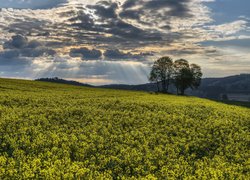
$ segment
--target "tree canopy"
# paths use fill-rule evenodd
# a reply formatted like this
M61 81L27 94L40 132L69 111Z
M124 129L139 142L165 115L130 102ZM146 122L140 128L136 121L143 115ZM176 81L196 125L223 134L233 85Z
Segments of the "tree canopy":
M159 83L161 83L162 91L164 92L168 92L169 87L173 72L173 60L169 57L163 57L154 62L152 69L150 73L149 81L157 83L158 91L159 89Z
M161 58L154 62L150 73L149 80L151 82L153 82L157 84L157 88L159 92L160 88L159 84L161 84L162 90L162 92L167 93L169 89L169 87L171 83L175 85L178 94L184 95L186 89L190 88L192 89L196 89L200 86L201 82L202 74L201 68L199 65L195 64L189 64L189 62L188 61L184 59L180 59L173 62L171 58L166 56Z

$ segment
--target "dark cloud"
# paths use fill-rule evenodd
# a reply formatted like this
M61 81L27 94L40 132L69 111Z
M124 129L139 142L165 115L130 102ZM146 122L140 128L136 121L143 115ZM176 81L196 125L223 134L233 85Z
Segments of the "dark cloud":
M73 12L75 13L70 15L72 15L69 19L68 21L70 22L74 22L70 25L75 26L80 26L85 27L83 28L91 30L94 25L94 19L88 14L87 14L82 10L81 10L77 12ZM61 16L64 16L65 14L66 13L62 13ZM77 22L79 23L74 23ZM68 11L67 13L69 13Z
M4 46L4 51L0 53L0 57L12 59L12 58L23 57L31 57L50 56L54 56L56 53L56 51L52 49L46 47L40 42L35 40L29 41L27 37L20 35L14 35L16 36L12 36L12 39L4 43L3 48Z
M142 0L134 1L128 0L123 4L113 1L101 1L93 5L82 6L77 5L72 8L70 6L57 12L58 16L66 20L62 22L51 22L48 20L41 20L24 15L22 18L16 17L16 20L4 29L15 34L21 34L28 37L48 38L51 42L47 42L46 47L51 48L58 48L66 46L87 45L89 44L97 46L101 46L105 49L109 48L128 49L150 45L159 44L169 44L182 37L182 34L170 34L171 24L167 20L172 16L179 16L183 17L189 13L188 7L185 3L189 2L189 0L182 0L178 1L168 0L162 2L159 0ZM127 19L133 19L135 20L140 24L132 23ZM164 32L162 31L169 31L169 35ZM165 10L170 8L172 12L168 11ZM158 2L161 6L156 5ZM9 21L8 18L4 21ZM166 15L167 12L171 14ZM34 43L33 46L37 46ZM148 28L142 27L147 26Z
M19 51L13 50L5 50L7 51L0 52L0 66L10 66L8 65L15 66L26 65L30 63L28 59L26 58L24 58L20 57L20 55Z
M52 23L44 20L39 20L35 18L33 18L22 16L24 17L17 17L15 21L3 29L11 33L17 34L21 34L27 36L33 35L34 36L49 36L50 34L49 30L52 25ZM12 21L7 18L5 18L5 21Z
M97 15L103 19L109 18L114 19L112 18L117 18L117 12L116 12L119 6L118 3L109 1L101 1L99 2L95 5L88 5L87 7L94 10Z
M73 57L80 57L84 60L96 60L101 58L102 54L103 53L99 50L94 49L82 48L76 49L74 48L70 50L70 56Z
M83 59L84 60L103 60L101 59L108 60L135 60L133 61L140 60L146 60L147 57L155 55L152 53L138 53L124 52L118 49L110 49L106 50L103 54L100 50L96 49L80 48L74 48L70 50L70 54L68 54L72 57L79 57Z
M26 47L28 43L28 39L25 37L21 35L16 35L12 37L12 39L4 44L4 48L8 49L17 48L22 48Z
M150 10L157 10L157 11L161 9L170 8L170 12L169 10L163 15L178 16L182 17L184 16L188 16L190 11L189 7L187 5L188 2L190 2L190 0L177 0L179 1L173 0L152 0L150 1L144 1L144 5L143 7Z
M126 0L122 6L125 10L126 9L134 7L136 5L138 5L138 1L132 0Z
M190 11L190 7L186 4L192 1L190 0L140 0L135 1L131 0L127 0L122 6L123 10L120 14L121 17L129 18L131 19L135 19L139 21L141 21L141 16L151 16L159 18L164 18L165 20L172 16L177 17L182 17L182 18L191 16Z
M48 56L53 56L57 53L56 52L55 50L44 47L38 47L33 49L31 48L27 48L20 50L20 55L26 57L33 57Z
M127 59L133 55L130 53L124 53L117 49L113 49L115 50L106 50L104 54L104 55L106 58L115 59Z
M0 52L0 58L7 59L11 59L19 57L20 54L19 51L13 50L5 50L7 51Z
M36 0L0 0L0 8L8 8L25 9L47 9L51 8L56 7L69 1L67 0L40 0L42 1Z
M29 41L27 37L20 35L15 35L13 36L12 36L11 40L8 41L4 43L3 47L5 48L3 49L19 49L30 48L40 46L42 45L37 41L33 40L35 41Z
M121 17L129 19L135 19L139 20L141 15L141 13L139 11L135 10L125 10L127 11L123 11L118 15Z
M136 26L130 23L126 22L126 20L119 17L117 10L120 4L113 2L102 1L95 5L86 6L90 9L94 11L94 15L86 12L82 10L80 10L76 13L73 14L70 12L60 14L67 16L71 15L74 16L68 19L70 28L74 28L81 31L85 31L86 41L91 42L100 42L104 44L113 44L117 46L122 44L128 46L131 41L130 45L146 44L156 42L162 41L162 35L159 31L155 30L147 30ZM95 36L91 35L90 32L94 32L99 33ZM79 41L79 37L74 37L78 39ZM107 33L110 36L106 36Z
M34 40L30 41L27 45L27 48L36 48L42 46L42 43L38 41Z
M152 56L154 54L150 53L145 53L133 54L130 52L123 52L117 49L109 50L111 49L107 50L103 54L105 58L113 60L123 60L127 59L136 60L142 60L148 56Z

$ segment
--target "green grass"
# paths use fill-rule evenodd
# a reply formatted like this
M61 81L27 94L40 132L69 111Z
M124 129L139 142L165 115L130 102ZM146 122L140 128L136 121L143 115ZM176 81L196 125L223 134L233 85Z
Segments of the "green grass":
M157 95L140 92L85 88L58 84L16 80L0 79L0 179L116 179L239 179L249 179L250 161L250 136L249 132L250 124L250 110L247 108L230 105L192 97L179 97L171 95Z

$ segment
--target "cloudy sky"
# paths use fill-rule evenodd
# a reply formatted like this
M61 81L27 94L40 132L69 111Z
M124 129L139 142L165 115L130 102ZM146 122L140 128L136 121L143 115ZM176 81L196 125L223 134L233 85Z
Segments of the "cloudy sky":
M0 0L0 77L33 79L44 77L57 77L93 84L99 84L122 83L135 84L147 82L148 71L153 61L162 56L170 56L174 59L184 58L203 67L204 77L218 77L243 73L250 73L250 0L101 0Z

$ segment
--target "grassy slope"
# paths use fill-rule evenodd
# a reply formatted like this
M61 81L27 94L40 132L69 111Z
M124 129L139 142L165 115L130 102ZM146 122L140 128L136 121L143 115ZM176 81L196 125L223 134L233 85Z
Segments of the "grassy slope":
M140 92L124 91L101 89L95 89L48 83L0 79L0 179L7 178L15 179L36 178L45 178L52 179L85 177L85 179L102 177L111 178L122 177L126 179L131 178L154 177L162 179L166 177L173 178L186 178L195 179L203 177L207 179L215 178L216 179L229 178L245 179L249 178L249 137L250 111L246 108L232 106L192 97L181 97L166 95L156 95Z

